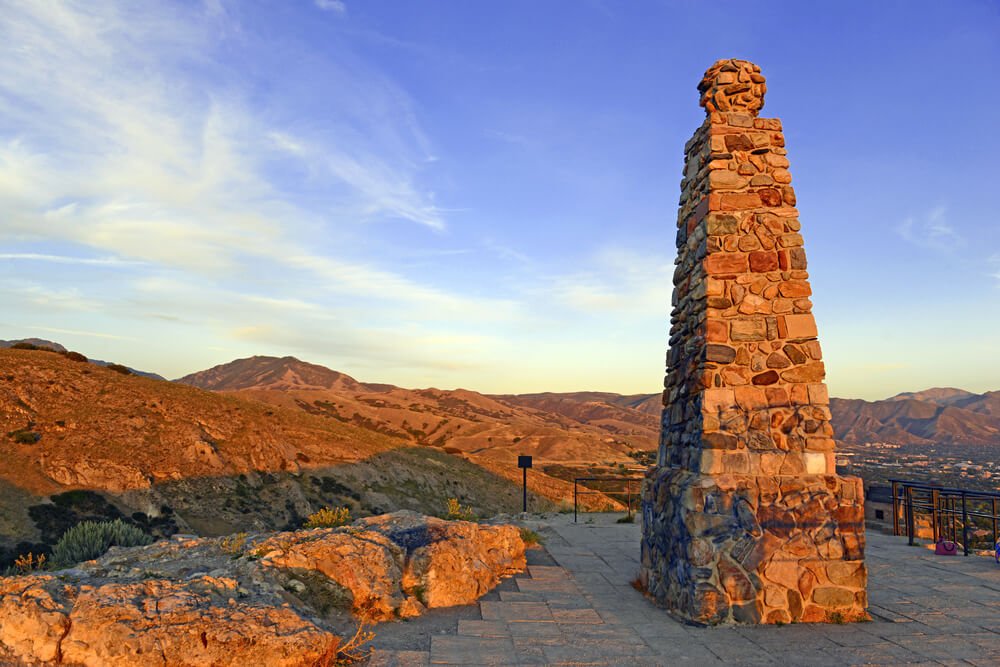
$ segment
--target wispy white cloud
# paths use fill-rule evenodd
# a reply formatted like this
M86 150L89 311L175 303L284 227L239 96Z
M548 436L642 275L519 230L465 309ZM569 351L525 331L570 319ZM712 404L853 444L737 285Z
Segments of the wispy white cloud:
M114 340L134 340L134 338L127 336L115 335L102 332L97 332L74 329L70 329L40 326L30 326L26 328L49 333L65 334Z
M344 14L347 10L346 4L341 0L314 0L316 7L323 11L327 11L339 14Z
M905 241L918 246L940 251L950 251L965 245L966 241L950 223L947 219L947 210L943 205L934 208L921 218L910 217L904 220L896 227L896 231Z
M663 254L649 253L621 248L608 248L596 253L586 268L563 275L552 276L546 283L551 286L547 289L554 303L580 311L597 315L628 314L651 317L662 317L669 312L672 285L673 259Z
M224 4L145 6L107 0L81 4L55 1L6 7L0 14L0 210L4 210L0 258L18 262L23 281L0 284L0 304L19 314L21 327L39 326L43 314L53 333L78 331L58 324L68 316L91 329L104 322L110 338L118 338L119 327L138 332L151 321L230 350L258 344L266 351L299 351L303 356L374 367L470 368L497 342L490 331L526 315L516 297L468 296L464 285L428 279L427 271L392 262L375 241L405 225L433 240L444 237L449 209L440 205L424 174L438 159L405 90L345 50L332 60L308 53L302 70L323 81L319 95L310 81L309 111L283 109L278 94L263 105L254 99L243 61L229 67L220 53L240 49L241 30ZM97 268L132 268L128 282L98 276ZM344 3L326 1L320 9L343 14ZM433 242L417 248L434 255Z
M989 275L997 281L997 287L1000 287L1000 253L994 253L987 261L989 268Z
M59 264L70 264L100 266L142 266L146 263L126 260L115 257L80 257L34 253L0 253L0 259L47 262Z

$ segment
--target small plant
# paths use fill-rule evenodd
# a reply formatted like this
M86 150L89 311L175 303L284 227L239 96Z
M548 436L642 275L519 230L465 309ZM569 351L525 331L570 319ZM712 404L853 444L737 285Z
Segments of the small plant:
M350 509L346 506L335 508L326 507L310 515L305 522L305 528L325 528L340 527L351 523Z
M358 626L356 633L348 641L341 643L336 639L329 643L326 650L314 663L314 667L335 667L354 664L366 661L372 653L372 648L364 646L372 641L376 636L374 632L366 630L363 623Z
M30 552L17 557L14 562L14 567L18 574L26 574L36 570L43 569L47 560L45 554L40 554L36 556Z
M16 443L29 445L37 443L41 438L41 434L27 429L23 429L21 430L15 431L10 434Z
M828 612L828 622L835 624L843 624L847 622L843 613L838 611Z
M462 506L457 498L448 498L446 508L445 518L449 520L463 520L470 521L475 520L475 515L471 507L467 506Z
M524 527L520 527L520 533L521 537L527 548L540 546L543 542L543 537L537 532L531 529Z
M113 546L131 547L148 545L154 541L151 537L135 526L118 519L100 522L84 521L70 528L60 539L53 549L53 562L59 566L68 566L97 558L105 553Z
M221 550L225 553L235 557L241 555L245 548L248 536L246 532L241 532L226 537L221 540L220 545Z
M87 362L88 360L86 356L78 352L73 351L61 352L63 356L70 360L78 362Z
M626 514L625 516L621 517L617 521L617 523L624 524L630 524L635 522L635 518L633 514Z
M410 589L410 594L418 600L422 604L426 605L427 602L426 597L426 588L423 584L419 584L414 586Z
M132 375L132 371L127 367L123 365L115 363L107 364L106 368L117 373L125 375Z

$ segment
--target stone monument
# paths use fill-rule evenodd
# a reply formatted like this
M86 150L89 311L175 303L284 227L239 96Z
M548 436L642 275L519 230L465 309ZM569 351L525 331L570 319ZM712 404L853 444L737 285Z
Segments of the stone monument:
M656 601L681 618L698 624L741 623L839 622L867 618L862 480L836 475L833 433L802 238L780 120L759 118L766 87L760 68L748 61L719 60L706 73L698 87L708 117L687 144L676 240L677 255L658 461L644 480L641 582Z

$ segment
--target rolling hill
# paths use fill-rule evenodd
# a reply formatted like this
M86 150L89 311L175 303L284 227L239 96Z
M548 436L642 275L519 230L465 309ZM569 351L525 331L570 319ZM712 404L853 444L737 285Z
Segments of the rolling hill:
M637 412L615 407L608 408L623 413L619 423L612 419L582 421L570 414L563 414L510 397L488 396L468 390L406 389L390 385L362 383L344 374L290 357L277 358L257 356L238 360L180 378L179 382L287 409L297 409L314 416L360 427L420 446L431 446L465 459L515 483L522 476L516 465L518 455L533 455L535 462L534 476L541 492L551 498L572 496L571 476L563 473L563 480L545 476L546 466L588 465L628 466L635 463L628 452L650 449L652 433L646 424L648 417ZM635 418L640 426L630 426L627 420Z
M108 504L88 492L98 492L112 504L105 509L150 520L169 516L175 530L212 534L298 525L303 517L322 506L347 504L361 514L403 508L438 514L452 496L484 515L520 510L520 486L461 456L454 456L437 447L415 446L415 441L316 411L303 410L293 397L289 406L249 399L239 394L212 392L183 384L124 374L48 351L1 349L0 362L0 546L48 539L54 525ZM531 477L534 509L553 509L556 501L571 498L571 485L538 473ZM252 395L296 393L265 390Z

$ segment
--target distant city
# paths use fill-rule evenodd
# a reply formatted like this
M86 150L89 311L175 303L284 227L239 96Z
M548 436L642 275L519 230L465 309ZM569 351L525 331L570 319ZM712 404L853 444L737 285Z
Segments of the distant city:
M993 492L1000 491L1000 464L995 455L995 448L978 445L902 445L889 442L870 442L862 444L851 444L839 442L837 456L838 473L859 476L865 480L865 486L876 485L887 485L889 479L902 479L933 483L945 486Z

